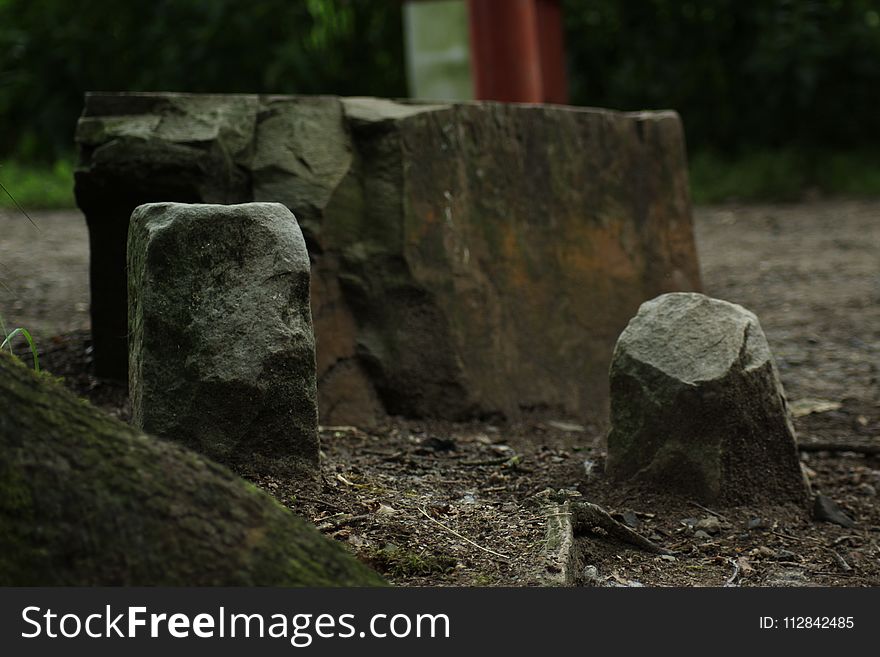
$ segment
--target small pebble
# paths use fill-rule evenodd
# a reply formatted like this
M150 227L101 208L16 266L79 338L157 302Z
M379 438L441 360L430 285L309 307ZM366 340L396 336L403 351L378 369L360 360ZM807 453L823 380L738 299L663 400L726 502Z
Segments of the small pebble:
M749 519L747 526L748 530L763 529L767 527L766 522L762 518L754 517Z
M799 556L795 553L785 549L779 549L775 554L775 559L783 561L799 561Z
M584 469L584 473L586 478L590 478L594 472L595 466L595 462L590 459L585 459L583 463Z
M844 513L836 503L830 498L821 494L816 494L814 502L813 515L814 519L833 523L847 528L851 528L855 526L855 522Z
M623 522L628 526L632 528L638 528L641 522L633 511L623 511L622 516Z
M586 585L597 586L601 584L601 581L599 577L599 572L596 566L592 565L587 565L582 572L582 577Z
M868 483L863 483L858 486L857 491L862 495L872 497L877 495L877 491L875 487Z
M706 532L710 534L718 533L721 529L721 524L718 518L714 516L708 516L696 522L695 528Z

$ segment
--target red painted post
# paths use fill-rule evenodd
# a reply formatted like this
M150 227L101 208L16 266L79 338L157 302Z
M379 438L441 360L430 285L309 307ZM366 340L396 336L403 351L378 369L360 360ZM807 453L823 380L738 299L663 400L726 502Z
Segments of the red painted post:
M560 0L536 0L536 14L542 78L543 102L549 103L564 104L568 103L568 96L561 3Z
M538 103L543 102L540 50L538 38L536 9L534 0L469 0L469 8L472 70L474 75L475 99Z
M482 100L495 100L511 102L552 103L564 103L568 102L560 0L469 0L471 53L475 98Z

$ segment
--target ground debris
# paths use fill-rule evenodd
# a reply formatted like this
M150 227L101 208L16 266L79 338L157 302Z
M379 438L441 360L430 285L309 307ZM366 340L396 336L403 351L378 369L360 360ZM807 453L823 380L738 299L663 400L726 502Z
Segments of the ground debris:
M708 506L728 519L732 527L705 540L679 522L698 513L685 500L664 499L643 490L610 485L604 477L603 426L596 418L577 418L587 432L560 431L536 416L519 421L463 424L396 421L369 427L323 427L322 490L304 492L294 482L247 471L241 473L299 514L319 524L340 513L349 517L325 531L401 586L517 586L543 584L546 517L534 495L544 489L572 488L608 510L636 509L641 534L677 553L675 562L658 561L657 555L611 541L577 538L574 546L582 564L592 565L601 584L636 581L648 586L723 586L733 571L731 560L746 555L755 572L736 579L737 586L880 586L880 504L867 487L880 488L879 452L852 448L877 444L880 433L880 392L873 354L880 353L880 304L876 303L880 202L831 201L809 204L696 208L696 227L706 293L751 307L761 318L789 398L840 400L841 408L794 418L802 460L812 472L811 484L859 520L858 529L814 521L798 509ZM34 331L42 366L79 394L125 421L129 416L125 386L94 377L87 317L88 241L82 217L69 213L37 216L52 247L39 255L40 267L29 266L40 248L29 225L10 221L0 251L11 272L3 281L18 293L1 299L0 315ZM461 467L460 462L501 458L490 446L507 443L531 471L500 465ZM508 562L473 547L427 521L418 510L423 507L440 521L476 542L512 557ZM456 450L414 454L426 435L454 439ZM401 512L386 516L370 511L376 501ZM853 569L845 572L826 547L838 553ZM768 240L769 218L773 218L779 230ZM347 486L335 478L337 473L360 486ZM821 344L809 339L821 334ZM462 502L469 493L475 502Z
M855 527L855 522L843 512L834 500L822 494L817 494L814 499L813 515L816 520L824 521L836 524L846 528L851 528Z
M571 500L570 505L572 516L572 524L575 535L589 533L595 526L604 530L613 537L624 542L651 553L670 556L671 552L659 546L649 539L623 524L617 521L604 509L598 505L585 501L579 501Z

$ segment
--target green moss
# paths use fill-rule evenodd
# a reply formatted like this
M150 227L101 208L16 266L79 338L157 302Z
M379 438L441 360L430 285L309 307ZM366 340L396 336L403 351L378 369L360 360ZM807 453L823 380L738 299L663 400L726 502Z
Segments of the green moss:
M8 586L13 582L5 574L24 569L29 572L33 565L29 558L22 563L21 555L29 555L31 547L15 529L14 523L31 523L34 519L33 499L31 491L21 472L13 468L10 463L0 464L0 518L9 518L13 522L0 522L0 586Z
M18 471L14 470L8 465L0 466L0 504L9 512L16 514L23 514L30 513L33 502L32 497L21 475Z
M381 578L303 520L294 516L265 494L224 468L178 446L145 436L82 402L47 378L35 375L8 355L0 355L0 390L9 405L0 416L0 578L0 585L266 585L289 586L382 585Z
M425 552L416 552L404 550L394 545L389 544L383 548L372 551L368 558L369 562L380 571L386 573L392 577L403 578L418 576L423 577L447 572L457 565L457 560L447 555L438 555Z

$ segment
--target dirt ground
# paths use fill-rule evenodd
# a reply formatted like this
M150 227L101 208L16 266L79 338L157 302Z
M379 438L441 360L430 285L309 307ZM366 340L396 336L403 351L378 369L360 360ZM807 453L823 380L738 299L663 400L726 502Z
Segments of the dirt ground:
M814 489L835 501L856 524L850 528L813 520L804 509L704 508L692 502L609 485L602 476L601 436L596 428L571 422L570 418L528 420L508 425L397 421L368 433L353 427L323 428L323 484L317 492L255 473L243 473L381 571L393 583L408 585L535 585L547 582L559 566L545 554L546 512L544 489L563 490L605 507L614 517L674 554L652 555L597 531L576 538L576 579L580 584L612 586L693 585L859 586L880 584L880 453L880 201L824 201L807 204L710 207L696 210L696 232L706 293L742 304L758 315L774 352L795 417L803 458ZM91 377L87 285L88 247L84 222L77 212L32 213L40 232L17 213L0 213L0 313L8 327L27 326L38 340L43 367L60 376L76 391L124 419L128 416L124 389Z

